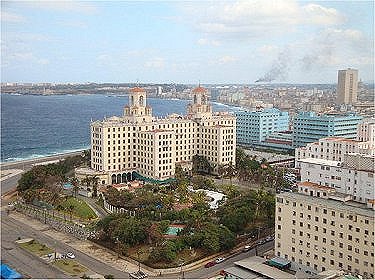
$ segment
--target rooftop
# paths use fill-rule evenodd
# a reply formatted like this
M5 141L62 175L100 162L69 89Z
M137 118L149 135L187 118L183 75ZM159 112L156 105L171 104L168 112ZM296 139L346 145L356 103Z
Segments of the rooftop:
M340 166L340 162L338 161L328 160L324 159L312 158L304 158L306 159L301 159L298 161L303 162L314 164L324 165L337 167Z
M366 204L351 201L349 202L344 202L335 200L327 199L311 196L306 195L299 193L284 192L276 195L278 197L288 199L292 199L301 200L305 201L313 205L319 205L322 207L329 207L337 210L338 209L345 211L351 212L356 214L369 217L373 219L374 215L374 210L367 208Z
M298 186L313 188L318 189L330 191L334 190L335 192L335 188L331 187L324 186L314 183L305 181L303 182L298 183Z

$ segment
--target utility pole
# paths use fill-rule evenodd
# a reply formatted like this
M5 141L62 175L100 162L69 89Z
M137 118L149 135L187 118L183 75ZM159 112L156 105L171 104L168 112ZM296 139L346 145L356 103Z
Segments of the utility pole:
M117 259L119 259L120 250L120 246L119 239L120 238L116 237L117 249Z

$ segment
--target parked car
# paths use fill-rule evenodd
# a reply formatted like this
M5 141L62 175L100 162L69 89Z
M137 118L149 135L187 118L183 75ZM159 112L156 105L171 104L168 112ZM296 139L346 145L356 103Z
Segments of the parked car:
M224 261L226 259L222 257L218 257L220 258L217 258L215 262L218 263L220 263Z
M260 245L261 245L267 242L266 241L265 239L260 239L262 240L259 240L257 244Z
M205 268L208 268L213 266L217 264L216 263L215 261L210 261L212 262L209 262L205 264Z
M274 240L274 237L272 236L267 236L265 240L267 242Z
M66 255L66 257L71 259L75 259L75 255L71 252L68 252Z
M246 245L243 249L243 250L241 251L246 252L252 249L252 246L248 245Z

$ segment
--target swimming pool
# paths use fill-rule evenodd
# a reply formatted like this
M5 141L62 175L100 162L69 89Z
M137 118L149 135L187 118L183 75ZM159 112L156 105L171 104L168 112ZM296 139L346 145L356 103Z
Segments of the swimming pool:
M171 225L170 227L169 225L168 232L167 230L166 235L172 235L177 236L178 232L183 231L181 230L185 227L180 225L179 226L175 226Z

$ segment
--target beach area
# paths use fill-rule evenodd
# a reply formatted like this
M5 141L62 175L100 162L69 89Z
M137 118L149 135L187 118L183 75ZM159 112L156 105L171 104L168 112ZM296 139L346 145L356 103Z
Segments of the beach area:
M19 161L0 163L0 177L1 195L14 191L17 185L18 180L20 179L23 172L30 170L33 166L46 164L55 163L68 157L82 154L84 150L79 151L64 153L31 159L23 160Z

